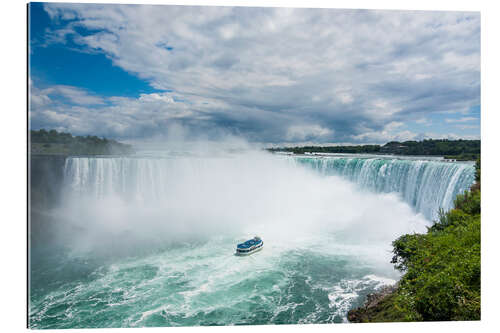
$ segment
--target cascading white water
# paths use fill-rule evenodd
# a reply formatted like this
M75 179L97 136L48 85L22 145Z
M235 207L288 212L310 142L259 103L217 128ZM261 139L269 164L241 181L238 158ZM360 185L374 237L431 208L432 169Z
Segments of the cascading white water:
M394 195L390 197L358 189L350 182L336 175L330 175L330 163L321 159L294 159L292 164L289 159L260 152L247 152L205 156L178 155L174 157L158 154L129 157L71 157L66 160L64 185L65 191L63 208L71 214L76 225L95 232L97 238L105 234L134 230L134 236L149 232L157 236L166 231L169 239L180 234L196 232L207 236L230 231L238 233L248 229L254 230L257 225L266 230L273 229L275 235L301 231L328 232L339 232L365 224L364 230L368 230L367 225L376 226L386 225L388 229L382 237L388 241L408 230L419 230L426 223L409 216L414 213ZM363 159L355 163L367 184L378 185L377 180L370 184L370 169ZM392 174L395 182L403 182L390 163L385 166L388 178ZM394 218L381 219L389 211L405 219L399 223L394 223ZM371 231L365 238L377 237L377 232ZM382 192L398 192L386 186ZM359 202L365 203L363 209L359 209ZM349 237L361 234L355 230ZM317 172L306 166L311 166L322 172ZM332 160L335 166L341 160Z
M72 157L67 159L64 171L63 199L60 207L53 212L56 220L50 243L63 240L61 250L32 261L35 265L30 304L30 326L36 328L108 327L261 324L333 323L345 321L347 310L363 302L363 296L386 284L394 283L399 276L390 263L392 241L404 233L424 232L430 221L413 209L429 213L444 202L448 202L473 180L473 165L423 161L404 161L375 158L292 158L246 151L209 155L156 153L132 157ZM265 243L264 251L245 258L233 256L235 244L259 233Z
M440 208L447 210L452 208L454 198L472 185L474 181L474 166L470 163L453 163L440 161L403 159L376 157L367 158L353 157L290 157L295 165L309 167L325 175L337 175L355 183L362 188L371 190L377 193L398 193L402 199L430 220L436 219ZM72 189L71 194L92 194L98 197L114 194L125 196L133 196L135 200L154 200L175 192L172 187L191 185L201 188L201 184L191 181L199 175L200 168L214 166L213 161L209 160L180 158L176 159L158 158L130 158L126 157L106 158L73 157L67 159L65 167L65 181Z
M424 160L378 157L361 158L357 157L332 157L292 157L292 161L299 165L304 165L310 167L324 175L337 175L349 180L364 188L380 193L397 193L418 212L423 213L429 220L435 220L438 216L439 209L449 210L453 205L453 201L456 195L468 189L474 183L474 167L473 163L448 162L433 160Z

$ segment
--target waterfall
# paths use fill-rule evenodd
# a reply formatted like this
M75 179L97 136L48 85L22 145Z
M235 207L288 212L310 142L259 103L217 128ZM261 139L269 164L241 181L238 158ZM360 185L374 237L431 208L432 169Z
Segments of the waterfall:
M64 171L65 188L70 190L67 195L78 196L85 195L101 198L111 194L128 198L137 202L154 200L168 197L176 199L175 194L184 191L202 192L208 197L214 193L205 193L208 187L203 185L212 178L211 173L223 168L231 174L226 176L217 175L222 180L234 183L240 181L237 170L245 164L249 168L253 167L262 169L262 176L269 172L273 165L262 166L251 157L237 164L230 158L198 158L186 157L166 158L150 157L71 157L66 160ZM355 183L361 188L378 193L396 193L417 212L422 213L428 220L436 220L439 208L450 209L457 194L461 193L470 187L474 181L474 167L472 163L447 162L435 160L402 159L383 157L300 157L285 157L296 169L311 168L325 177L336 175ZM211 191L218 190L212 186Z
M306 166L315 170L326 176L331 175L337 175L356 183L360 187L380 193L398 193L404 201L411 205L418 212L424 214L429 220L437 220L439 208L447 210L453 207L453 201L457 194L462 193L473 184L475 171L473 163L461 162L448 162L436 160L423 160L377 157L364 158L356 157L290 157L293 163Z

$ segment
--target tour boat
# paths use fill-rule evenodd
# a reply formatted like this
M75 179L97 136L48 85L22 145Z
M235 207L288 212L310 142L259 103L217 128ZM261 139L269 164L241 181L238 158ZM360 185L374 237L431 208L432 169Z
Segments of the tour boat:
M253 237L255 238L246 241L237 245L236 251L235 255L242 256L249 255L256 252L261 250L263 247L263 242L261 238L257 236Z

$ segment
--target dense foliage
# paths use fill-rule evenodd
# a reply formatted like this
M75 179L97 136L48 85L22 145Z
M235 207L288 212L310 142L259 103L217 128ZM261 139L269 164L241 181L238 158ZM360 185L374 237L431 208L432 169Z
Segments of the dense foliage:
M280 151L287 152L292 152L296 154L313 153L311 152L322 153L370 153L383 154L437 156L444 156L451 159L470 160L475 160L479 158L480 154L480 140L449 140L445 139L437 140L430 139L421 141L408 141L402 142L392 141L382 146L378 145L342 146L313 146L295 147L273 148L267 149L272 152Z
M100 138L96 136L73 136L69 133L58 132L54 130L47 131L43 129L39 130L31 130L30 132L31 154L48 154L65 155L69 154L76 155L98 155L121 154L127 154L132 152L132 146L130 145L121 143L114 140L104 138Z
M427 155L446 156L444 155L458 156L477 155L475 159L479 158L480 150L480 140L448 140L444 139L442 140L406 141L402 143L396 142L389 142L382 147L382 151L389 150L397 150L397 153L407 155Z
M295 154L303 154L307 152L326 153L380 153L381 145L360 145L358 146L313 146L295 147L273 148L267 149L272 152L282 151L287 152L292 152Z
M428 230L426 234L406 234L393 241L393 255L392 262L396 268L404 273L395 291L384 298L376 306L366 306L349 311L349 318L357 322L422 321L479 320L481 312L480 296L481 290L480 241L480 159L476 164L476 182L469 191L457 196L454 202L454 209L447 212L441 211L439 219Z
M395 299L395 307L404 313L404 320L480 320L480 294L481 290L480 277L481 273L480 262L480 166L478 161L476 165L476 183L470 190L456 197L454 209L447 212L440 212L440 218L429 228L427 234L405 234L393 242L393 250L394 256L392 260L396 268L404 272Z

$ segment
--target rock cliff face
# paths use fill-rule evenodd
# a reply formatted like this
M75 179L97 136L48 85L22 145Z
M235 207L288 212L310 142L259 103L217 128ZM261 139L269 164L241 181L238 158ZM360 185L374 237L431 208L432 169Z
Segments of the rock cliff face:
M63 183L63 175L66 156L58 155L31 155L30 159L29 176L30 174L28 187L29 185L31 204L31 208L41 208L45 209L54 207L59 201L61 188Z
M28 187L29 195L29 223L29 238L31 248L35 247L39 244L47 244L53 237L53 226L55 222L55 217L51 214L51 210L57 206L61 198L61 194L64 178L64 168L66 157L59 155L30 155L29 174L29 179Z
M397 284L390 286L386 286L377 292L372 294L369 294L363 306L349 311L347 316L349 321L354 323L373 322L388 322L401 321L403 318L398 318L397 314L385 311L387 306L392 306L392 299L397 288ZM391 317L386 316L389 313Z

